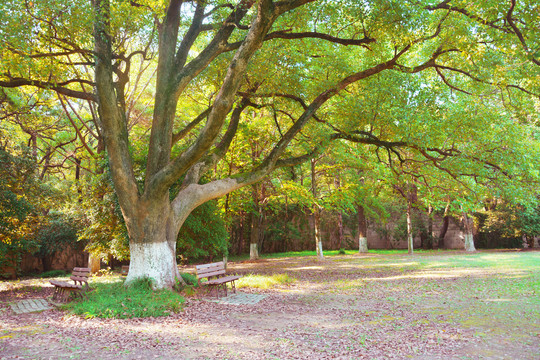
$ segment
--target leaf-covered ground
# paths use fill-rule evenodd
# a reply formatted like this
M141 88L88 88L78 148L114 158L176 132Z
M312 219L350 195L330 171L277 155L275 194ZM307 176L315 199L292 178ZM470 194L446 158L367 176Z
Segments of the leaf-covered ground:
M377 254L328 257L321 262L312 257L272 259L257 262L229 263L229 271L245 274L264 274L287 273L297 281L267 290L243 288L242 292L263 292L268 296L256 305L223 305L192 298L187 300L185 310L168 317L124 320L88 319L67 315L57 310L15 316L8 307L9 302L21 298L50 296L52 289L46 280L27 280L19 282L3 282L0 286L0 359L11 359L249 359L540 359L540 252L525 252L481 252L473 254L454 252L429 252L410 256L402 254Z

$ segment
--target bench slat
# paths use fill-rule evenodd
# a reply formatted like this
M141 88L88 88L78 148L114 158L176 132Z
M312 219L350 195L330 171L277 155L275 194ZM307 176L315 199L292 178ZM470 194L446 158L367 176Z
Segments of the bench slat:
M201 273L198 272L197 275L198 279L205 278L207 278L215 276L224 275L226 274L225 270L217 270L217 271Z
M211 285L217 284L221 284L237 280L241 278L241 276L233 275L234 276L230 276L213 279L208 281L206 284Z
M215 262L217 263L204 264L200 265L196 265L196 268L197 272L215 268L220 269L225 269L224 262Z

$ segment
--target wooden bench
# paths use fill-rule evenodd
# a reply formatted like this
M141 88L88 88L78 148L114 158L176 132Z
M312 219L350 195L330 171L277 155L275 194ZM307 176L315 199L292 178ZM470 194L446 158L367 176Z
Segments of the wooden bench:
M70 278L73 282L73 283L65 281L51 280L50 283L55 286L55 290L52 299L55 300L66 301L69 299L70 295L83 297L89 289L88 280L90 273L90 268L83 268L75 267Z
M236 293L235 281L242 277L237 275L232 275L226 276L225 266L224 262L217 262L208 264L196 265L197 278L200 285L208 286L216 289L216 297L219 297L220 290L224 290L223 291L226 297L227 295L227 283L231 282L230 283L234 293ZM207 279L207 281L200 281L203 279Z

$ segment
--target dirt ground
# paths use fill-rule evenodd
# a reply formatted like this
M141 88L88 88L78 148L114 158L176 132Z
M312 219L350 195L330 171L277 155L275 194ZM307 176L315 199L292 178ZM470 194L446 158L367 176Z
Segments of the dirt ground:
M243 292L265 293L266 298L254 305L223 305L189 297L183 312L168 317L124 320L84 319L55 310L19 315L14 315L7 303L24 298L43 298L53 294L47 280L28 280L0 284L0 359L540 359L540 312L536 290L527 288L516 291L506 291L514 276L535 276L521 269L494 270L490 268L434 267L418 264L423 255L407 256L357 255L334 257L319 261L312 257L279 259L229 264L229 272L262 274L287 273L297 280L291 284L279 286L269 290L242 288ZM500 287L494 290L489 285L495 277Z

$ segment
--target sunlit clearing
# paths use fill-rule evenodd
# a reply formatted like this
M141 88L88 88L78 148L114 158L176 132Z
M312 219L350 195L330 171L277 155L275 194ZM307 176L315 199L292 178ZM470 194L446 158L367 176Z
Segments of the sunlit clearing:
M453 278L457 278L475 276L484 276L493 275L493 272L483 270L469 269L455 269L457 270L445 271L440 271L418 272L407 274L394 276L373 278L363 278L363 280L368 281L389 281L405 279L434 279ZM522 273L518 271L513 272L509 271L504 273L506 277L519 277ZM496 273L500 275L502 273L498 272Z
M277 285L290 284L296 280L287 274L259 275L249 274L236 281L236 287L239 288L249 287L252 288L267 289Z
M297 267L290 270L325 270L326 268L327 267L319 266L307 266L305 267Z

